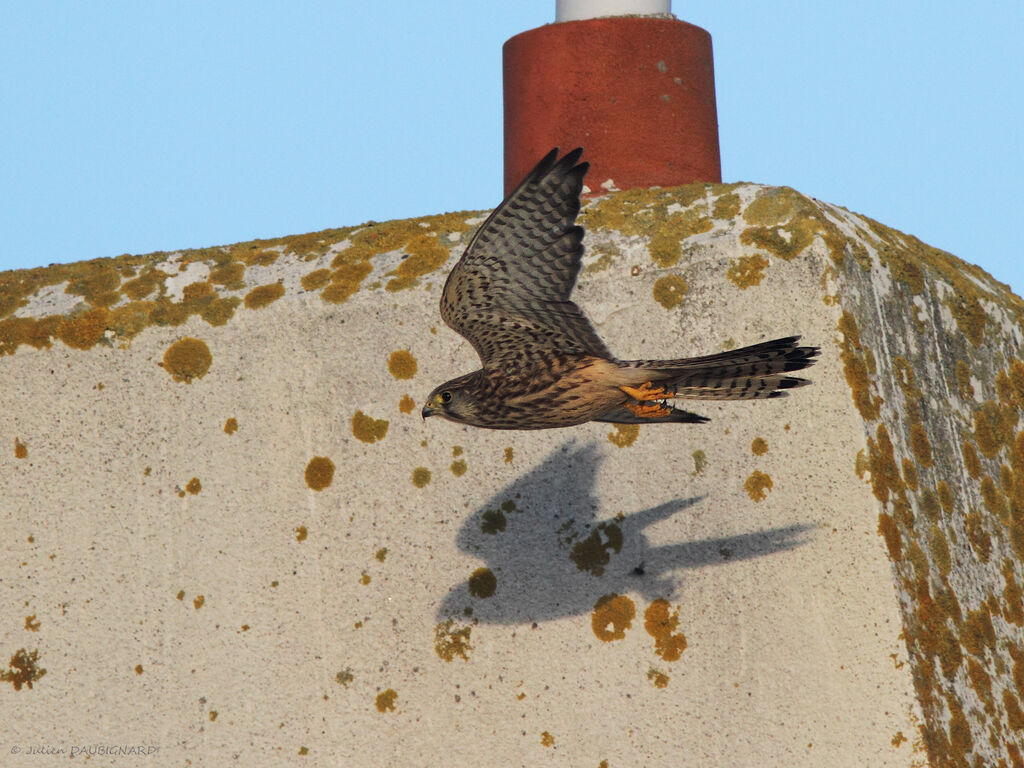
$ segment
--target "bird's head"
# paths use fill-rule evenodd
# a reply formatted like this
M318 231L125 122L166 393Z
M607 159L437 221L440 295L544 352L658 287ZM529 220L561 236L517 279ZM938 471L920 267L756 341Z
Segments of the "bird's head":
M468 423L474 423L478 407L478 403L470 385L476 374L470 374L452 380L434 389L427 398L421 412L424 419L436 415L455 422Z

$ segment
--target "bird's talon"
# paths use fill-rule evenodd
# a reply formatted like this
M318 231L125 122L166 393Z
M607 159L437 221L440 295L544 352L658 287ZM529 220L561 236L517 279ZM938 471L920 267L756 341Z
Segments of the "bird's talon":
M651 382L646 382L637 388L626 386L619 387L622 391L639 401L651 401L663 399L672 396L662 387L654 387Z

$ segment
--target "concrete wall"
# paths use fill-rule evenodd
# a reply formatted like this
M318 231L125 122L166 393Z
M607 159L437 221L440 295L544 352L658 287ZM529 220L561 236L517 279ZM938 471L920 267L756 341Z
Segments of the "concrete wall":
M692 404L709 425L597 426L529 433L482 431L417 415L430 388L477 365L471 347L442 324L436 307L444 277L484 214L447 214L210 249L88 262L0 275L0 501L4 519L0 581L0 706L8 716L0 750L15 765L44 764L13 749L91 750L93 765L122 765L134 746L153 764L327 765L886 766L1021 765L1024 635L1020 586L1024 581L1024 438L1016 432L1024 395L1020 300L979 270L864 218L780 187L700 186L620 193L591 202L582 215L588 250L576 297L620 357L682 357L797 333L824 348L810 387L765 403Z

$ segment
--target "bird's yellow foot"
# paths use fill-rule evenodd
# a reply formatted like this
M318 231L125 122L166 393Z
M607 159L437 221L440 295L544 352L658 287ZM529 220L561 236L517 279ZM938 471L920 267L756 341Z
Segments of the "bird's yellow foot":
M658 418L670 415L672 411L670 408L659 402L640 402L636 403L626 403L625 407L635 415L641 418Z
M651 382L645 382L638 388L626 386L619 386L621 390L635 399L641 401L646 401L659 400L673 397L675 392L669 392L661 387L654 387Z

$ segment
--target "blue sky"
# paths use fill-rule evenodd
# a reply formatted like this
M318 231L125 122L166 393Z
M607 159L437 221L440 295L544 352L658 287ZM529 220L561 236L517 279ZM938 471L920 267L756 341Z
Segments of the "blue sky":
M491 208L500 201L502 185L501 45L510 36L554 20L554 0L396 2L150 2L40 0L3 3L0 19L0 270L107 256L213 245L451 210ZM863 213L977 264L1024 294L1024 253L1019 232L1024 184L1024 3L1014 0L830 3L674 1L673 13L708 30L713 36L724 179L789 185L807 194Z

